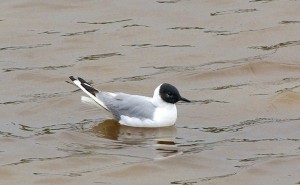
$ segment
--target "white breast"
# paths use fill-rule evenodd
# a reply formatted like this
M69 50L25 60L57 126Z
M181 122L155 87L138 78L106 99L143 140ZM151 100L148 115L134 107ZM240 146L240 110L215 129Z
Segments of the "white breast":
M177 109L175 104L168 104L167 106L159 107L158 107L154 113L153 119L155 123L162 127L165 126L169 126L174 125L177 119Z
M161 85L155 89L154 94L152 99L152 103L157 107L154 113L153 118L154 122L161 127L174 125L177 119L177 109L175 104L168 103L162 100L159 94L159 89Z

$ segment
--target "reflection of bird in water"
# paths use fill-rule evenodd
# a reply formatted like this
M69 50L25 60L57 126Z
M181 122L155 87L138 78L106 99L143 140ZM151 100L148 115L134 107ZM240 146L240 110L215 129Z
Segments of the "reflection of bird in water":
M98 136L109 139L118 141L125 144L136 145L144 147L153 147L158 154L163 157L168 157L180 154L179 153L178 149L174 140L177 134L175 126L156 128L144 128L132 127L121 125L115 120L111 119L108 119L97 125L92 128L92 132Z
M176 128L173 126L169 127L153 128L148 128L132 127L121 125L115 120L111 119L109 119L93 127L92 130L94 133L102 137L114 140L116 140L124 142L136 141L140 142L148 140L161 139L173 139L176 135Z

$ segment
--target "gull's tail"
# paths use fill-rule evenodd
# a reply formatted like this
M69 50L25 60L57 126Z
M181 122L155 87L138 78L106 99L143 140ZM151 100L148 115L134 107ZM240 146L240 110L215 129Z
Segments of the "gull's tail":
M86 93L97 105L99 105L105 109L109 111L109 110L103 102L96 97L96 94L100 92L99 91L91 86L90 84L83 79L79 77L77 79L72 76L68 77L71 79L73 83ZM89 103L92 103L91 101L89 102L87 99L87 97L82 97L82 101Z

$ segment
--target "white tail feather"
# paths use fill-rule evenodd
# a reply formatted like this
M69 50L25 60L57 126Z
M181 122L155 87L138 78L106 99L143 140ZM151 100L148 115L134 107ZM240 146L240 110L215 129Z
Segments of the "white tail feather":
M98 99L92 94L89 92L82 86L80 81L79 80L75 80L72 82L76 85L82 90L96 103L103 107L104 109L109 110L103 102Z
M100 108L104 108L101 106L92 99L92 98L84 96L81 96L81 101L84 103L88 105L95 106L99 107Z

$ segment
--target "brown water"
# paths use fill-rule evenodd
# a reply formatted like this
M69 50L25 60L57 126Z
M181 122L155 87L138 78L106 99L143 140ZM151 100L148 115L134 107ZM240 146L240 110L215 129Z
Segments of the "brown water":
M126 1L50 1L16 0L0 2L0 64L1 68L0 131L0 184L150 184L242 184L275 185L300 184L300 23L300 0L251 0L247 1L227 0L194 1L188 0ZM177 86L183 96L193 100L190 104L184 103L178 104L178 119L175 127L152 129L145 129L120 126L104 112L80 103L80 96L84 94L71 84L66 83L69 75L79 76L91 81L96 88L111 91L120 91L151 96L155 87L162 82L168 82Z

